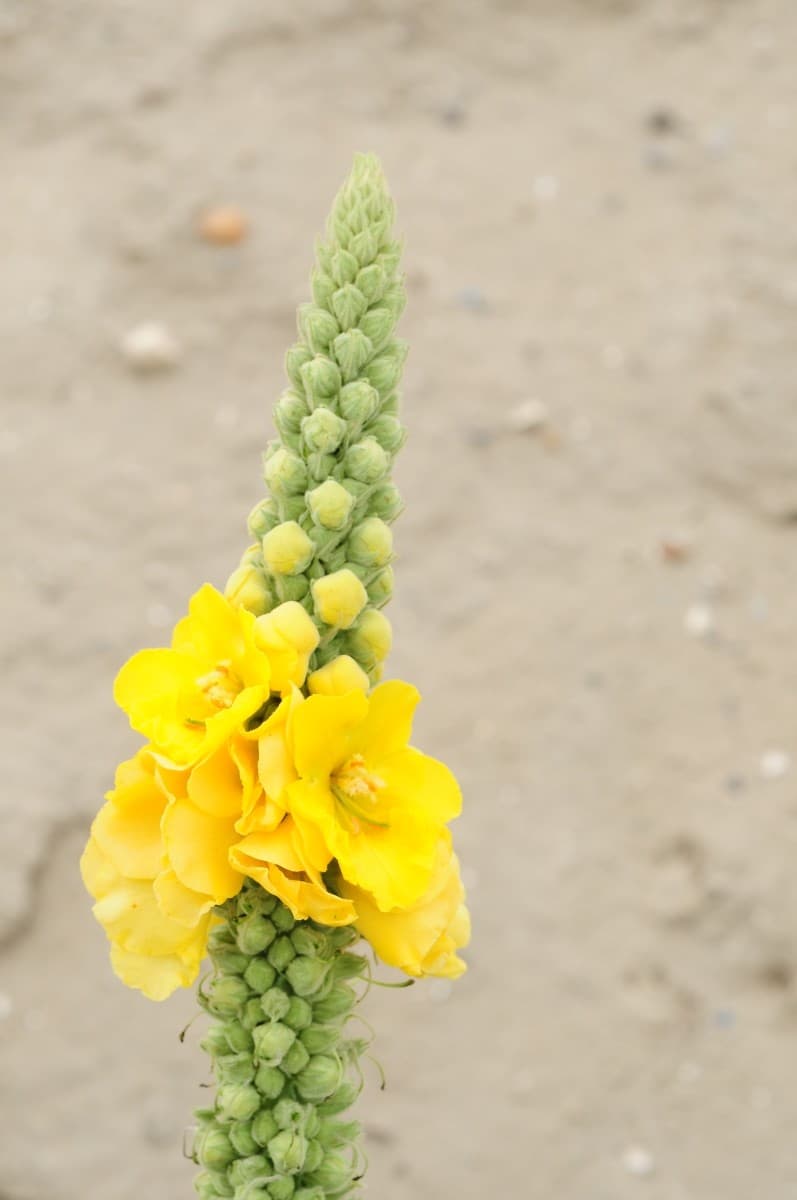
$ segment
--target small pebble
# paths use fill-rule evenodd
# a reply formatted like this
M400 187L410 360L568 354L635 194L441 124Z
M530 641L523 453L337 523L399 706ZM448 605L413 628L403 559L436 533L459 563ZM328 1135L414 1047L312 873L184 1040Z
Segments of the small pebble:
M655 1168L653 1156L647 1149L641 1146L630 1146L624 1151L622 1160L624 1168L628 1173L637 1177L645 1177L651 1175Z
M689 607L684 616L684 626L686 633L695 638L706 638L715 632L716 626L713 611L707 604L697 603Z
M667 563L678 564L685 562L691 557L693 547L689 539L684 536L675 535L662 540L660 544L660 551L662 559Z
M791 759L788 753L779 749L769 749L762 754L759 766L761 777L766 780L774 780L784 777L791 768Z
M198 224L198 232L201 238L207 242L217 246L229 246L238 244L246 237L249 231L249 225L247 219L240 209L234 206L220 206L207 210L201 217Z
M474 313L482 313L488 311L489 305L484 293L479 287L470 285L461 289L457 294L456 299L460 306Z
M508 424L513 431L521 433L528 433L535 432L545 426L548 420L548 411L546 406L542 401L531 399L518 404L510 412L508 418Z
M178 365L181 357L181 347L166 326L156 322L147 322L134 327L126 333L121 343L121 351L131 368L142 373L151 373L171 369Z
M672 134L678 132L681 124L678 114L671 108L664 106L656 106L646 114L644 121L646 128L652 133L659 136Z

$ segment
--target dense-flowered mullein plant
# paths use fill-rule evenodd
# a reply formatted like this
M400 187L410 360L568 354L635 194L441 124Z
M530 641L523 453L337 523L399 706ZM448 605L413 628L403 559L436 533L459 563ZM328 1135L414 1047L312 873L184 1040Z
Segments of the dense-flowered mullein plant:
M265 478L270 494L248 517L252 542L222 593L207 583L195 593L167 648L140 651L118 673L114 696L146 743L117 770L115 785L95 820L80 866L111 947L112 967L123 981L157 1001L194 982L207 952L213 968L199 1002L216 1019L202 1041L212 1060L217 1086L213 1108L199 1110L192 1154L203 1169L195 1184L202 1200L319 1200L350 1195L362 1173L357 1123L339 1119L360 1092L358 1061L367 1041L350 1033L349 1023L368 964L355 945L363 937L382 961L412 976L461 974L470 925L448 824L461 808L459 787L447 767L409 745L418 692L404 681L379 682L392 639L383 609L393 590L391 525L402 504L390 477L392 459L404 440L396 395L406 347L392 335L405 301L392 229L393 209L377 160L361 155L335 203L312 277L313 302L299 309L299 342L286 354L289 387L275 406L276 439L265 453Z

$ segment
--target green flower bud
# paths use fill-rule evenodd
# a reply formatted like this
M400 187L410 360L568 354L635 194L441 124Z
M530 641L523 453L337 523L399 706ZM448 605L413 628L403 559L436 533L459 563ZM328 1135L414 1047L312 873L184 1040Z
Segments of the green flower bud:
M236 1189L235 1194L236 1200L273 1200L270 1192L267 1186L261 1186L251 1181Z
M228 1178L235 1188L242 1188L248 1183L266 1178L272 1174L271 1165L265 1156L258 1154L254 1154L246 1157L237 1159L228 1170Z
M217 1058L215 1066L217 1077L221 1083L227 1084L251 1083L255 1073L255 1067L250 1053L246 1052L242 1053L222 1055Z
M280 447L264 461L264 476L266 484L275 496L282 497L296 495L305 491L307 483L307 474L305 466L301 458L290 450Z
M253 913L237 923L236 932L236 942L242 953L251 956L261 954L272 944L277 935L275 927L269 918L258 913Z
M268 952L268 960L275 968L278 972L284 972L287 966L295 956L295 952L289 938L287 937L280 937L273 943Z
M328 964L317 958L306 957L302 955L290 962L285 972L289 983L298 997L311 997L319 991L325 982L329 968Z
M360 616L355 627L348 632L346 639L349 653L369 671L386 659L392 646L392 629L388 619L382 612L368 607Z
M334 293L331 299L332 308L341 330L346 331L357 325L367 308L368 303L364 295L354 284L347 283Z
M370 423L365 431L369 436L373 436L386 451L391 454L397 453L406 440L406 430L397 417L391 414L382 414Z
M354 1181L355 1169L349 1158L337 1152L326 1152L322 1163L314 1173L308 1174L308 1178L311 1183L324 1189L327 1193L334 1195L343 1191Z
M354 503L354 498L345 487L334 479L328 479L308 493L306 499L311 518L317 526L325 530L341 530L347 526Z
M305 304L299 307L298 316L298 322L300 333L310 347L314 354L325 354L330 345L339 333L339 327L334 317L326 310L311 304Z
M288 1010L283 1019L284 1023L297 1032L308 1027L312 1022L312 1008L308 1001L295 994L290 1001ZM294 964L303 961L298 957L288 966L288 972Z
M355 281L358 288L366 298L369 304L372 304L382 296L386 283L384 274L380 266L376 263L372 263L361 269L358 273Z
M336 460L334 455L314 452L308 455L307 462L308 480L310 484L315 483L322 482L328 478L336 465Z
M359 323L362 330L373 344L375 348L380 348L389 338L395 324L395 318L390 308L385 305L377 305L364 314Z
M218 1200L219 1194L214 1187L212 1178L206 1172L197 1176L194 1181L194 1187L200 1200Z
M368 517L354 527L347 541L347 549L349 560L365 566L378 567L386 565L393 556L393 540L391 531L388 525L378 517Z
M233 934L228 925L220 925L210 930L208 937L208 949L211 954L218 949L233 946L235 941Z
M333 351L335 358L341 369L344 381L348 383L357 377L373 353L373 346L369 339L356 327L338 335L333 341Z
M278 507L281 521L299 521L304 516L305 510L305 505L304 496L299 494L279 498L278 503Z
M308 1110L306 1106L291 1098L285 1097L274 1106L273 1115L279 1130L294 1129L303 1130Z
M339 1021L351 1012L357 1001L357 997L353 989L345 983L339 982L333 986L328 995L313 1004L314 1021L321 1023L330 1023Z
M256 913L261 915L270 916L274 909L279 903L276 897L267 892L259 886L251 886L238 894L238 909L240 913L246 916Z
M318 1111L323 1115L335 1115L348 1109L357 1100L363 1085L358 1081L345 1080L330 1097L319 1104Z
M376 356L363 368L363 374L381 395L385 396L394 389L399 381L406 356L406 349L402 343L394 342L387 350Z
M399 491L392 483L386 483L374 488L368 499L368 515L379 517L386 522L393 522L402 510L403 505Z
M309 1061L310 1055L306 1048L297 1040L291 1047L285 1056L281 1065L286 1074L293 1076L305 1068Z
M307 922L300 922L294 928L291 935L291 941L298 954L311 956L328 954L329 949L329 940L325 931L314 927Z
M302 1134L292 1130L282 1130L269 1141L267 1149L275 1168L279 1173L288 1175L296 1174L302 1170L304 1164L307 1148L307 1140Z
M356 380L343 387L338 398L338 404L342 417L359 429L374 417L378 411L380 402L378 392L367 382L363 380Z
M285 367L286 373L294 387L300 390L302 389L301 367L312 358L312 352L305 346L301 344L297 344L290 348L287 353L285 359Z
M377 261L388 279L392 278L396 271L400 260L400 247L398 243L392 243L391 246L378 255Z
M331 264L331 274L338 287L354 281L358 271L358 264L355 256L344 249L339 249L333 254Z
M260 1001L260 997L256 996L247 1002L242 1013L240 1018L241 1024L246 1031L250 1032L263 1021L263 1016Z
M211 952L210 956L215 968L222 974L243 974L249 961L248 957L233 947L225 947Z
M344 463L347 476L365 484L372 484L380 482L388 473L390 465L390 459L388 455L374 438L367 437L349 447L344 459Z
M318 1170L324 1158L324 1149L318 1141L313 1139L309 1141L304 1166L305 1172L312 1173Z
M356 927L352 925L333 928L327 931L327 936L333 950L342 950L358 941L360 935Z
M213 1024L206 1032L200 1040L200 1047L212 1058L219 1054L225 1054L229 1049L229 1044L225 1035L224 1026L220 1024Z
M256 538L259 543L266 534L279 523L280 519L275 501L269 498L260 502L251 510L247 522L248 529L252 537Z
M405 308L407 299L405 290L403 286L400 282L394 282L391 286L386 289L382 298L382 303L389 308L394 322L397 322Z
M234 1194L234 1190L227 1178L226 1171L214 1171L207 1172L207 1178L209 1182L209 1187L206 1193L212 1197L232 1197Z
M313 1024L302 1031L299 1035L301 1042L312 1055L324 1054L334 1049L340 1037L339 1031L335 1026Z
M322 1188L318 1187L302 1187L295 1192L292 1200L326 1200L326 1194Z
M278 576L274 578L274 588L281 603L291 600L302 602L309 592L310 584L304 575L297 576Z
M332 1096L341 1084L342 1070L339 1059L326 1055L316 1055L311 1057L309 1063L294 1079L294 1084L299 1097L310 1103L317 1104Z
M286 1080L285 1075L276 1067L263 1064L257 1070L254 1081L256 1089L263 1097L269 1100L275 1100L283 1091ZM257 1131L253 1122L253 1133Z
M308 1105L306 1109L306 1117L304 1127L305 1134L309 1139L313 1139L317 1137L321 1127L321 1120L314 1106Z
M278 1021L258 1026L252 1031L254 1040L254 1052L258 1059L271 1067L279 1066L297 1036L294 1030Z
M236 1053L246 1051L251 1051L253 1043L251 1035L243 1026L240 1022L234 1020L226 1022L223 1028L226 1039L230 1049Z
M351 253L356 257L361 267L365 266L372 262L378 252L378 237L373 228L366 227L352 238L349 248Z
M210 999L208 1005L209 1010L215 1015L219 1016L236 1015L240 1009L246 1002L250 995L249 989L243 979L237 976L222 976L213 981L210 988Z
M357 953L339 953L333 961L331 970L332 978L336 981L363 977L367 970L368 964L364 956Z
M261 1101L258 1090L250 1082L241 1084L224 1084L218 1090L216 1103L220 1119L231 1121L246 1121L253 1117L260 1107Z
M370 605L378 609L389 601L393 593L393 585L394 575L392 567L388 566L368 584L367 589Z
M315 409L302 423L302 434L305 445L309 451L325 455L333 454L340 445L347 431L346 422L329 408L321 406Z
M292 1176L285 1176L269 1183L267 1188L269 1200L291 1200L295 1193L295 1182Z
M263 959L258 957L251 960L244 974L244 979L253 991L261 995L271 988L276 978L276 973L273 967Z
M341 373L338 365L325 355L317 355L303 366L301 373L305 392L311 398L314 406L337 395L342 383Z
M292 930L296 923L294 918L289 909L283 904L279 904L275 908L272 919L277 929L282 933L286 933Z
M361 1133L361 1126L358 1121L342 1122L326 1117L321 1120L317 1138L322 1147L329 1149L345 1146L357 1140Z
M257 1153L259 1147L251 1132L252 1126L251 1122L235 1122L229 1129L229 1139L237 1154L244 1157Z
M203 1167L213 1170L223 1170L236 1158L236 1152L226 1133L218 1127L211 1127L202 1132L197 1142L196 1150L199 1161Z
M262 1109L253 1120L251 1126L251 1133L254 1140L260 1148L265 1147L278 1130L278 1126L271 1109Z
M290 1006L290 1000L286 992L277 987L271 987L262 995L261 1004L264 1015L272 1021L280 1021L286 1014Z
M315 304L324 308L329 308L332 295L336 289L336 284L332 277L326 272L317 268L312 271L311 282L312 293Z

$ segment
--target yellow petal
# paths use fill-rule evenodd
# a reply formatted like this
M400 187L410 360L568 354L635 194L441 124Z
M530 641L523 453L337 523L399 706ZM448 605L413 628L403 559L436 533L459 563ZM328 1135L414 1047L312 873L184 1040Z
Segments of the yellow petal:
M392 680L376 686L369 698L367 715L356 737L356 749L362 752L370 764L376 767L382 759L406 747L411 735L414 712L420 698L419 692L411 685L399 680Z
M197 977L206 942L206 933L201 948L198 943L192 954L181 957L177 955L152 956L137 954L124 949L117 944L111 944L111 964L116 975L128 986L139 990L150 999L156 1001L164 1000L178 988L191 986Z
M166 954L178 952L190 936L186 928L164 916L158 907L151 882L120 880L107 894L94 905L94 915L112 941L135 953L150 954Z
M359 690L367 694L370 686L368 675L350 655L340 655L307 676L307 686L311 694L340 695L352 690Z
M353 752L355 735L365 719L368 709L368 701L360 691L353 691L341 696L311 696L295 709L291 722L291 739L297 773L303 778L315 781L327 779L334 768L347 760Z
M179 881L173 869L169 868L161 872L153 882L153 890L159 909L163 915L183 926L194 929L214 905L213 898L187 888Z
M319 876L311 879L308 875L292 874L276 865L247 855L235 846L230 853L232 860L241 871L261 885L265 890L278 897L290 910L297 920L312 919L326 925L335 926L350 924L354 921L356 914L352 902L328 892Z
M241 778L238 766L231 756L228 746L224 745L192 769L187 782L187 796L195 806L208 815L219 818L237 816L242 810L242 789Z
M200 669L193 658L167 649L146 649L132 656L119 671L114 684L114 700L127 713L132 727L158 745L169 745L174 725L181 726L182 720L178 711L182 695L192 687ZM201 730L184 728L183 739L187 742L201 742L203 734Z
M80 870L84 885L91 896L96 900L100 900L109 893L121 877L92 835L88 841L80 860Z
M230 867L227 856L228 849L238 838L231 820L211 817L186 800L179 800L172 804L164 814L162 825L163 838L169 862L180 882L189 889L210 896L218 904L238 893L242 883L241 875Z
M381 760L377 769L380 776L387 784L390 804L400 806L403 810L431 823L446 824L460 814L462 803L461 791L454 775L445 765L413 748L409 747Z
M96 817L91 830L95 841L117 870L128 878L150 880L161 870L163 855L160 822L167 800L151 773L140 779L136 779L131 795L118 786Z
M380 910L387 911L396 908L405 908L415 903L428 887L434 866L436 846L440 838L440 829L399 814L392 815L389 828L363 826L360 832L341 830L329 845L339 863L341 873L346 880L371 894Z

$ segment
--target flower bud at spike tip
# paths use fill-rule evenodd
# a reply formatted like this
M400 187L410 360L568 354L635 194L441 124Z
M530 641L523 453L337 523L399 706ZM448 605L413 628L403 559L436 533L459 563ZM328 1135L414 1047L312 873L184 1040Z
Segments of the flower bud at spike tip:
M335 479L328 479L307 494L308 508L314 524L326 530L338 531L346 528L355 502L353 495Z
M268 569L277 575L295 575L300 573L309 565L314 553L314 544L296 521L288 521L277 526L263 537L263 556Z
M346 568L313 582L311 589L316 614L325 624L346 630L352 625L367 602L367 593L362 583L350 569Z

